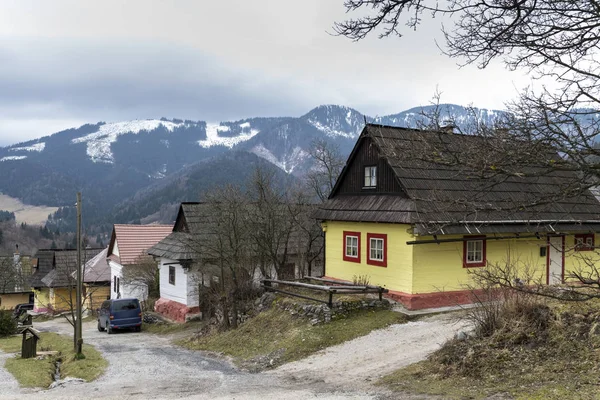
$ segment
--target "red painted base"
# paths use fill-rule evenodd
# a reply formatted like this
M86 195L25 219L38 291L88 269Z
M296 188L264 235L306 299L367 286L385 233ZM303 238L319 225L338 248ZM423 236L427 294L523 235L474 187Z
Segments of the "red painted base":
M462 291L440 292L431 293L411 294L401 292L391 291L387 294L385 296L400 303L409 310L416 310L454 306L470 304L474 303L476 298L472 290L466 290Z
M383 295L386 297L400 303L409 310L415 310L445 307L469 304L474 303L479 291L466 290L428 293L412 294L390 290L387 294ZM325 277L328 279L337 280L347 282L343 280L331 277ZM479 298L481 298L481 292L480 294Z
M154 311L157 312L174 321L182 323L186 321L186 316L189 314L197 314L200 312L199 307L188 307L181 303L172 300L161 298L155 302Z

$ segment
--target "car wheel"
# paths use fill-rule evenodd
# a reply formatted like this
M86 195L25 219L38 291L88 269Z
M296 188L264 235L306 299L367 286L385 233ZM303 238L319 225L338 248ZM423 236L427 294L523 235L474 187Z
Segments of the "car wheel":
M105 330L101 325L99 319L98 321L98 326L97 324L98 331L103 332Z
M113 328L110 325L110 323L107 323L106 328L108 334L113 334L114 332Z
M136 328L135 326L135 332L140 332L141 330L141 326L137 326Z

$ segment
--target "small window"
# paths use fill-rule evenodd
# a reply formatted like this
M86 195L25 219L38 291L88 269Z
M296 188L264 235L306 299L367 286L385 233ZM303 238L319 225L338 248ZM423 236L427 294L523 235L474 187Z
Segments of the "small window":
M343 240L344 245L343 254L343 258L345 261L356 262L360 263L360 232L355 232L343 231Z
M116 293L117 293L117 276L115 276L117 275L113 276L113 292Z
M365 167L364 186L368 188L372 188L376 187L377 181L377 167L375 166L367 166L369 167Z
M386 267L387 265L387 235L383 234L372 234L367 234L368 252L367 263L371 265Z
M594 250L595 247L594 234L579 234L575 235L575 250L578 251L590 251Z
M463 267L481 267L486 265L486 241L484 237L471 237L464 241L463 250Z
M175 267L173 266L169 266L169 284L175 285Z

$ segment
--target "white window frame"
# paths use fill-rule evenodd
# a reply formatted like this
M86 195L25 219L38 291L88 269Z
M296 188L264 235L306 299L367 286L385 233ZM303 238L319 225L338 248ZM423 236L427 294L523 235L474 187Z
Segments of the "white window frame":
M370 238L369 249L369 260L375 261L382 262L384 261L385 241L384 239L380 238ZM375 256L380 255L380 259L379 257L372 257L374 250L375 252ZM378 243L382 244L380 248L378 248L377 243Z
M346 235L345 252L346 257L354 258L358 258L359 256L359 238L358 236L350 235ZM350 244L348 243L349 239L351 239L351 243ZM353 250L355 251L353 255L352 251ZM351 250L349 254L348 250Z
M477 239L475 240L467 240L466 247L467 253L465 256L465 262L468 264L480 264L484 262L484 239ZM474 257L475 256L479 255L479 258L475 258L471 259L470 258L471 253ZM479 245L479 248L476 246Z
M372 188L376 187L377 183L377 166L367 166L364 170L364 187L371 188Z

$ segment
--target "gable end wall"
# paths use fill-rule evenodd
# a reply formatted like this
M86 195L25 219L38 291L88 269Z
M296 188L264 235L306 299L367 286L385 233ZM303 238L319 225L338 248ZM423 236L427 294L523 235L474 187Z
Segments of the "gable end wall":
M392 169L385 159L381 158L377 147L369 137L364 137L353 157L349 162L335 195L346 194L363 194L386 193L392 193L406 197ZM364 181L364 167L377 165L377 188L363 189Z

